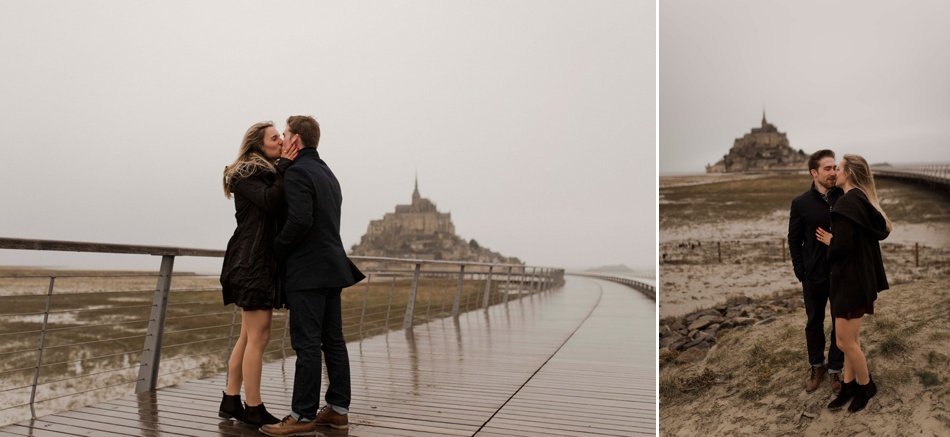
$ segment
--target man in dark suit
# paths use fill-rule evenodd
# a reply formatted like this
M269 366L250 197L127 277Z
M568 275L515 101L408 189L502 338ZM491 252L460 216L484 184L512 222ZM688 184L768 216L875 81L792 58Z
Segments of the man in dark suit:
M342 196L340 185L330 169L317 152L320 134L319 123L310 116L293 116L287 119L284 141L300 148L295 164L285 172L284 186L287 209L286 221L275 240L275 253L284 273L282 286L290 309L290 332L292 345L297 355L291 411L279 424L261 426L261 431L267 435L280 436L314 432L319 424L341 429L348 428L348 410L351 398L349 360L342 329L341 290L363 280L364 276L348 259L341 241L340 230ZM324 353L329 383L325 398L326 405L320 408L321 366L321 349Z
M844 361L844 354L836 345L835 330L833 321L827 365L824 359L825 338L824 329L825 312L830 290L830 269L827 259L827 246L817 240L816 229L820 227L828 232L831 221L831 208L843 192L835 183L837 174L834 151L820 150L810 156L808 163L813 182L810 189L793 200L791 206L788 236L789 248L795 275L802 284L807 320L805 331L809 362L809 376L805 383L806 392L814 392L822 382L826 371L830 376L833 394L837 395L841 388L841 372Z

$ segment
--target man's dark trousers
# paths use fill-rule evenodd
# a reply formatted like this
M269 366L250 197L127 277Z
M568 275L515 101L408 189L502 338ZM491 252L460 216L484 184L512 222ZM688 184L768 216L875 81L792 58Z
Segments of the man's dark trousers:
M290 316L290 325L292 346L296 353L296 371L291 409L305 420L314 420L320 404L320 395L322 371L321 358L321 349L325 356L329 385L325 399L327 403L337 407L349 408L351 397L349 360L342 327L341 296L341 288L322 288L318 289L293 291L287 293Z
M805 330L809 361L814 366L824 365L825 336L824 325L826 306L829 300L830 284L829 280L814 282L806 278L802 283L807 321ZM832 327L828 357L828 369L836 371L842 371L845 354L836 346L836 334L834 322L832 317Z

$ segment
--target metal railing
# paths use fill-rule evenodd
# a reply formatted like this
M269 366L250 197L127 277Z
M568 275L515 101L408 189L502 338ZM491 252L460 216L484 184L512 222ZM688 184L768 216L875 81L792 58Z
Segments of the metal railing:
M23 409L29 407L29 417L37 418L36 405L42 403L49 412L72 408L84 400L95 401L127 394L133 386L136 394L187 379L212 375L226 370L227 359L241 326L237 307L223 308L217 275L174 274L175 257L223 257L225 251L200 249L0 238L0 249L161 255L159 272L18 272L0 270L0 424L23 418ZM371 257L350 257L368 275L364 281L346 290L342 296L344 333L348 341L401 329L445 317L456 317L465 312L501 304L563 285L563 269L525 265ZM264 360L282 359L292 353L288 336L289 318L286 311L274 311L270 343Z
M950 164L934 164L932 165L908 166L892 166L888 165L872 166L872 172L875 177L895 179L929 186L932 189L937 189L950 190Z
M588 277L610 281L626 285L639 291L647 297L656 302L656 288L654 284L647 283L634 279L607 273L573 272L569 272L568 275Z

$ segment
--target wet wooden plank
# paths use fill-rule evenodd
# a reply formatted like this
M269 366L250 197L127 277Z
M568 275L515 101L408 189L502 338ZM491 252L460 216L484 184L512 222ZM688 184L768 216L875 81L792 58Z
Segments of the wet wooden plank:
M655 390L655 305L639 293L621 285L588 278L570 278L564 288L462 315L458 320L444 319L415 327L410 334L398 331L349 344L353 393L349 432L321 429L317 435L401 436L502 435L508 436L559 435L615 435L654 434L656 421ZM217 409L226 380L222 374L210 378L182 383L152 392L119 399L1 428L0 435L131 435L254 436L261 435L251 427L217 417ZM293 358L265 365L262 377L262 396L269 411L280 418L289 412L295 367Z
M652 356L654 349L654 313L636 302L643 297L629 294L624 288L611 284L597 283L601 301L593 310L589 318L545 365L476 435L609 435L654 434L656 426L655 387L655 370L647 367L638 357Z

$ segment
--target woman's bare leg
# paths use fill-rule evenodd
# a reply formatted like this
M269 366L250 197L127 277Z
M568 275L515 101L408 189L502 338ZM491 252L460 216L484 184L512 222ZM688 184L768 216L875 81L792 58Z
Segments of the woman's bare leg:
M262 404L260 392L263 353L269 342L272 316L272 310L243 311L243 319L242 332L246 325L247 341L242 363L243 369L245 396L247 406L256 406Z
M852 378L860 385L866 385L869 381L869 375L866 358L861 349L859 334L862 318L858 318L847 320L840 318L836 318L836 339L839 347L845 355L845 364L846 368L845 377L845 382Z
M241 386L243 382L243 372L242 365L244 358L247 341L246 322L245 324L244 313L242 310L242 319L241 330L239 338L235 344L228 362L229 371L226 392L227 395L236 395L240 394Z

